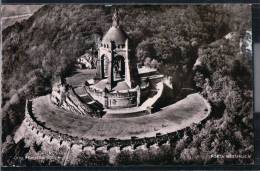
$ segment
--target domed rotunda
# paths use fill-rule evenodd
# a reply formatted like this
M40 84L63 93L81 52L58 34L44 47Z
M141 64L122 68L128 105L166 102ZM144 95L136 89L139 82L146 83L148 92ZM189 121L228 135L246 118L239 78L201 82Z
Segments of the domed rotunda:
M140 99L140 79L137 68L135 55L133 55L132 51L129 45L130 40L128 36L121 26L120 26L118 13L116 10L113 16L113 21L112 25L103 38L101 42L98 47L97 73L96 77L97 83L89 87L90 94L97 100L103 104L107 108L120 108L138 106ZM100 96L101 93L104 96Z

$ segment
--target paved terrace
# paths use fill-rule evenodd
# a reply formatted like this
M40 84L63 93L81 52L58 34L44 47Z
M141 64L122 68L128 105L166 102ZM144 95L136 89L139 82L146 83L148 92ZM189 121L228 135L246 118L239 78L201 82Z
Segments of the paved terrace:
M93 79L95 76L96 70L94 69L79 69L77 70L76 70L74 74L71 76L66 78L68 84L72 85L73 86L81 86L86 81L90 79Z
M179 130L189 126L193 123L198 123L206 118L210 112L210 107L206 100L200 94L193 94L176 103L164 108L160 111L152 114L138 117L126 118L104 118L100 119L96 118L79 116L59 108L54 105L50 102L50 95L39 97L33 100L32 106L34 115L37 120L45 124L44 126L46 127L64 134L92 139L92 138L99 139L108 139L112 137L122 139L129 139L133 136L140 137L154 137L158 133L165 134Z

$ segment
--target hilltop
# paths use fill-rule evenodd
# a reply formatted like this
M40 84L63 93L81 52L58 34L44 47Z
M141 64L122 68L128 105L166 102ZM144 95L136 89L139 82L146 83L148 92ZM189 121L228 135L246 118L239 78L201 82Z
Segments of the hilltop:
M154 60L159 63L159 70L167 76L171 77L174 93L180 96L183 87L191 88L202 93L213 105L212 117L202 128L195 130L192 139L180 139L178 145L172 149L175 158L180 161L188 159L189 163L195 160L189 156L197 156L202 160L207 160L204 155L207 151L229 153L241 149L236 153L243 154L253 154L252 103L252 88L251 81L252 77L251 64L246 57L246 53L240 51L239 40L244 37L246 30L251 30L250 6L244 5L212 5L208 6L133 6L117 6L121 11L122 20L127 32L134 42L132 46L136 47L136 53L139 63L150 66ZM110 26L113 7L76 5L51 5L42 7L27 20L10 26L3 30L3 70L2 74L3 96L3 141L7 140L14 148L20 148L20 144L12 144L10 138L23 120L24 116L25 100L37 96L44 95L50 92L52 83L59 74L67 76L75 70L74 65L77 58L94 46L96 37L101 37ZM223 37L231 32L236 32L238 36L233 40L228 40ZM193 66L199 57L202 65L194 71ZM252 163L250 159L232 161L238 163ZM223 160L212 160L219 163ZM3 152L8 155L8 150ZM237 141L242 142L237 145ZM169 159L168 163L173 162ZM9 162L5 164L13 164Z

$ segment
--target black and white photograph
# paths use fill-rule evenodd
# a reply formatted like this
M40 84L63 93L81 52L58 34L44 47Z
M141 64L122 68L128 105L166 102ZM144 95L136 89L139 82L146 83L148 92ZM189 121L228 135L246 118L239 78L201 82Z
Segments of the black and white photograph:
M2 166L142 166L211 165L254 165L253 98L252 16L250 4L189 4L167 5L99 5L77 4L44 4L40 5L2 5L2 76Z

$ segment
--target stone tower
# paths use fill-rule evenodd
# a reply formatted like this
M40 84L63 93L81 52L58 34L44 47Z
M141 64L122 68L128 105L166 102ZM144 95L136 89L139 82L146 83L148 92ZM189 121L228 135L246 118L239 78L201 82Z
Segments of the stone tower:
M120 81L122 86L124 81L124 89L131 89L139 85L140 81L137 68L135 54L134 56L130 47L130 40L127 34L125 33L120 24L120 20L117 9L115 11L112 20L113 20L112 25L108 31L103 38L99 45L97 65L97 76L96 78L100 80L107 79L106 87L109 91L113 91L114 86L115 88Z

